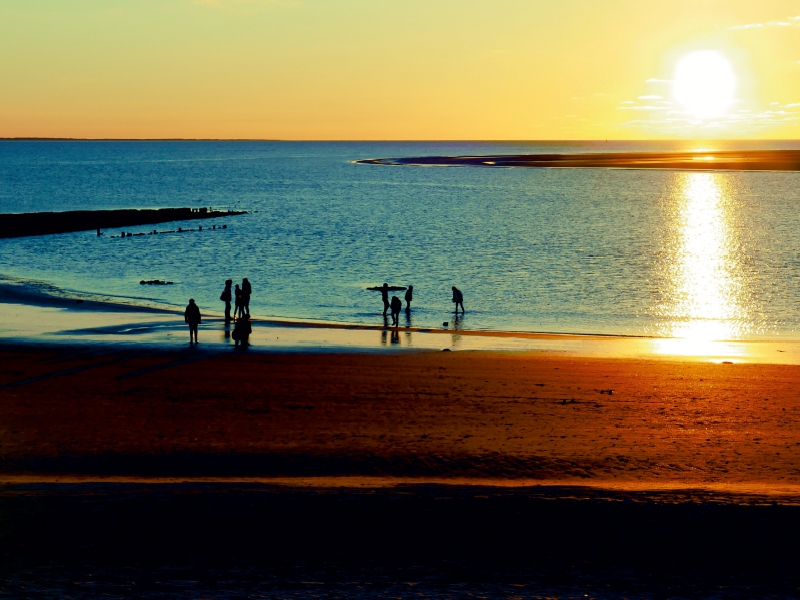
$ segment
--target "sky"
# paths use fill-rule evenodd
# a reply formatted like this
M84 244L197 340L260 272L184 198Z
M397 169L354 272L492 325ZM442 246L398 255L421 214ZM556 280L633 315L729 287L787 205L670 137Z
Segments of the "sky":
M283 139L292 140L543 140L547 139L800 138L800 0L665 0L657 3L638 0L404 0L400 2L353 0L0 0L0 137ZM700 51L714 53L729 65L736 85L722 110L700 115L675 100L675 68L683 57Z

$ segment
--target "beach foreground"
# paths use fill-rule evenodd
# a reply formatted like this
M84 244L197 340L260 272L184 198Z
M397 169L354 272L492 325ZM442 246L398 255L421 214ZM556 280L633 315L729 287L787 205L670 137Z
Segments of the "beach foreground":
M325 354L136 349L4 346L0 363L0 412L3 425L0 501L4 589L86 597L94 593L231 597L247 595L318 597L387 596L588 597L653 596L791 595L799 590L793 540L800 531L799 369L795 366L585 358L522 353L448 352Z
M232 353L189 349L177 351L144 349L91 351L57 348L3 350L0 371L0 404L5 431L1 440L5 474L20 473L163 476L296 476L481 477L602 483L641 482L649 484L762 486L765 491L800 484L800 369L796 366L576 358L529 354L424 352L377 354Z

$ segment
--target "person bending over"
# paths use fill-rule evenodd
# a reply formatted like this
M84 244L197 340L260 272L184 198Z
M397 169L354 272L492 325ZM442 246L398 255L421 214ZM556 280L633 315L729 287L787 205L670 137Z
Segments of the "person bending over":
M463 294L456 286L452 286L452 293L453 291L452 301L455 305L455 313L459 313L457 312L460 305L462 313L464 313L463 298Z
M399 325L399 314L402 308L402 302L397 296L393 296L391 300L391 311L392 323L395 327Z

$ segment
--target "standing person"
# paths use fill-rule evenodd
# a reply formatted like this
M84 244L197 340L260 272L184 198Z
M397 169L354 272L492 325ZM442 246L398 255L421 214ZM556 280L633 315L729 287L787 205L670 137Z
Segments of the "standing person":
M384 307L383 314L385 317L390 306L388 295L388 285L385 281L380 290Z
M401 310L402 306L402 302L397 296L393 296L391 300L391 309L392 325L399 326L399 314Z
M194 336L194 343L198 343L197 334L198 336L198 326L201 322L201 315L198 307L195 303L194 299L190 299L185 311L185 322L189 325L190 335L190 344L192 343L192 339Z
M404 297L406 302L406 312L410 312L410 306L411 302L413 299L413 285L409 285Z
M462 313L464 313L463 298L463 294L456 286L452 286L452 290L453 294L452 301L455 305L455 312L457 315L458 311L459 305L461 306Z
M249 316L250 315L249 306L250 298L252 291L251 285L248 279L244 277L242 284L242 294L243 310L246 310L246 314Z
M237 284L235 285L234 296L235 303L234 308L234 321L241 317L243 313L242 304L242 293L239 285Z
M232 280L229 279L225 281L225 287L220 297L221 301L225 302L225 322L228 323L231 321L231 308L232 292L231 288L232 284Z

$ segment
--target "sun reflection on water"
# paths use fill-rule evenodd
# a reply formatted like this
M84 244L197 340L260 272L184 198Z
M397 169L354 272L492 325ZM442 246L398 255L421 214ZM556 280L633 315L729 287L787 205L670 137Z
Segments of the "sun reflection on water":
M676 173L676 192L666 205L667 216L664 290L659 313L663 320L661 335L687 340L686 354L694 354L706 341L739 339L748 332L748 316L743 269L736 252L737 236L735 203L725 188L719 173Z

